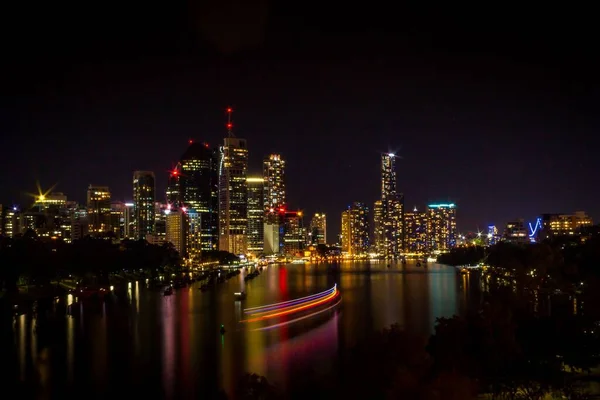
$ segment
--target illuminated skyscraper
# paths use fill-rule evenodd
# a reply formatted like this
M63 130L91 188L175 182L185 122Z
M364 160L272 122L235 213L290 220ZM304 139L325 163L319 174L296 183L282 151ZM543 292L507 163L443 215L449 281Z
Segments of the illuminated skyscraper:
M187 257L187 253L188 245L187 241L188 223L188 217L183 206L180 208L171 208L166 210L166 231L165 240L173 245L175 249L179 252L180 257L185 258Z
M87 215L89 227L87 232L92 236L102 236L110 232L111 206L111 196L109 188L104 186L97 186L89 185L87 192Z
M277 216L277 213L273 214L273 210L278 210L285 207L286 201L285 172L285 160L283 160L279 154L272 154L264 159L263 163L264 193L264 208L265 214L268 218L273 215Z
M149 171L135 171L133 177L133 191L134 213L134 218L136 237L137 240L144 240L148 234L154 233L155 213L155 177L153 172Z
M233 137L231 118L231 109L227 109L229 117L227 125L229 136L224 139L224 145L220 149L219 178L219 249L235 254L245 254L247 250L247 204L248 196L246 183L248 162L248 151L245 139Z
M166 203L176 207L180 206L182 199L181 188L180 184L181 176L181 165L179 162L174 169L170 171L167 184L166 197Z
M383 214L383 208L381 199L374 202L373 215L373 220L374 224L373 233L373 239L374 249L375 253L380 254L384 254L385 245L384 242Z
M424 253L427 248L427 213L418 211L416 207L415 207L412 212L408 212L404 214L405 225L405 251L412 253Z
M310 225L310 229L309 233L310 239L310 244L316 245L321 244L327 244L327 236L326 213L316 213L312 219Z
M456 246L457 235L456 214L456 205L452 203L447 204L430 204L428 207L427 230L428 236L428 251L441 252L447 251Z
M387 258L392 258L397 257L401 253L403 244L404 196L397 192L397 182L395 164L395 155L391 153L382 155L381 171L382 175L381 195L382 211L382 232L383 236L382 255Z
M369 208L363 203L359 202L355 202L342 213L342 251L350 255L355 255L366 254L369 250L370 243L369 224Z
M248 195L248 252L255 254L255 255L263 253L264 249L264 218L265 214L264 209L264 179L261 177L247 177Z
M218 211L219 205L218 156L217 152L211 149L207 143L191 142L178 165L179 169L174 169L170 174L169 188L170 204L176 207L181 206L194 211L194 221L190 222L190 226L194 226L195 230L188 239L192 248L198 248L202 250L218 250L219 232L218 228L219 216Z
M303 215L302 211L285 211L280 213L280 215L283 219L282 223L283 233L283 253L287 255L297 255L304 249L305 235L305 231L303 225Z

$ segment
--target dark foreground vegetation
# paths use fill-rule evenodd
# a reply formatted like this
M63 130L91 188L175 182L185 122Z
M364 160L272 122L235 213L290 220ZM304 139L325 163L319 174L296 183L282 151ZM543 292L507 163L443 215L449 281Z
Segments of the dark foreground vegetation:
M43 286L69 279L92 279L98 283L108 283L110 277L116 274L131 273L142 274L146 277L154 277L167 272L185 272L180 256L172 244L153 245L144 240L138 241L123 241L115 243L111 240L87 238L69 243L58 240L37 237L33 231L29 231L15 238L0 237L0 291L14 294L19 286ZM203 262L211 262L225 264L239 261L237 257L226 251L203 252Z

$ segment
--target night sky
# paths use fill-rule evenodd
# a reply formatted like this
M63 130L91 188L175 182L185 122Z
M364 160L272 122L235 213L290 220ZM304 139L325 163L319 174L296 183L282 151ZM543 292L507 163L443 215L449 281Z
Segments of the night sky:
M539 213L584 210L600 221L598 137L599 120L598 49L591 10L541 7L529 9L508 4L483 2L481 8L415 10L390 2L342 3L268 2L264 1L146 2L109 0L101 2L45 2L43 6L24 2L4 6L2 23L1 108L0 204L28 201L24 194L34 192L36 180L46 189L54 184L71 199L84 201L88 184L109 185L115 200L131 200L133 170L154 170L157 175L157 198L163 200L168 169L180 158L190 138L219 145L225 134L225 107L234 107L234 133L248 140L251 172L261 173L263 155L277 151L286 158L289 207L328 213L330 242L339 231L340 212L353 201L375 202L380 192L380 153L394 151L402 157L397 164L398 180L407 208L442 201L457 202L459 230L468 231L520 217L530 220Z

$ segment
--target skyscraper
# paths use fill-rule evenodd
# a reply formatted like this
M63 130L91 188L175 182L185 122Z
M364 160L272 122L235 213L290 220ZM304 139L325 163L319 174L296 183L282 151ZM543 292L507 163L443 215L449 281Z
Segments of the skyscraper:
M315 214L311 221L309 234L310 236L310 244L316 245L321 244L327 244L326 225L326 213L315 213Z
M416 207L415 207L412 212L405 213L405 250L412 253L422 253L426 251L427 247L427 213L418 211Z
M382 228L382 255L387 258L393 258L398 256L402 250L403 238L403 223L404 201L403 195L397 192L397 182L395 164L395 155L391 153L382 155L381 168L382 175L381 194L381 202L382 210L381 214Z
M99 186L89 185L87 192L87 212L89 228L88 229L89 234L93 236L100 236L104 235L110 231L111 207L111 196L109 188L104 186Z
M166 204L178 207L182 199L181 192L180 182L181 176L181 165L182 164L178 163L169 174L167 185L166 196Z
M189 215L197 220L193 225L196 229L188 239L191 247L203 250L217 250L219 238L218 224L219 213L218 215L219 201L218 192L219 188L218 173L218 157L216 151L212 150L207 143L191 142L188 148L181 158L179 165L180 170L176 169L171 172L170 176L168 196L170 204L176 206L183 206L194 213Z
M133 177L133 192L134 214L135 234L136 240L144 240L148 234L154 233L155 213L155 176L153 172L149 171L135 171Z
M380 254L384 254L384 246L383 213L383 208L381 199L374 202L373 213L373 239L374 249L375 253Z
M428 209L427 229L429 240L429 250L432 251L441 252L448 251L456 245L457 226L456 225L456 205L452 203L447 204L429 204Z
M270 216L278 214L272 210L278 210L285 207L286 201L285 172L285 162L279 154L272 154L267 157L266 156L263 162L264 194L264 209L267 219Z
M370 244L369 221L369 209L363 202L355 202L342 213L342 250L350 255L359 255L368 253Z
M247 200L248 196L246 178L247 178L248 152L245 139L233 137L231 118L232 109L228 109L229 119L227 125L229 136L224 139L224 144L220 149L219 176L219 249L235 254L245 254L247 250Z
M247 177L248 195L248 252L255 254L255 255L263 253L264 249L264 218L265 214L264 209L264 179L261 177Z

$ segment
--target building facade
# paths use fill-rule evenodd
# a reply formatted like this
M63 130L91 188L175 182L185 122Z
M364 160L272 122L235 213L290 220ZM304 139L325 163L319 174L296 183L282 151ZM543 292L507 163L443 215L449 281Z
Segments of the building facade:
M427 250L427 213L418 211L416 207L412 211L404 214L405 218L404 220L405 232L405 251L411 253L425 253Z
M265 215L264 208L264 179L261 177L247 177L248 197L248 214L247 218L248 224L247 232L248 236L248 252L257 255L264 252L264 219Z
M453 202L446 204L431 204L428 206L427 221L428 243L428 249L433 252L445 252L456 246L457 236L456 213L456 206Z
M235 254L245 254L247 250L247 201L248 197L247 186L248 151L245 138L226 137L223 145L220 149L219 178L219 249Z
M155 217L155 176L153 172L149 171L135 171L133 177L133 192L134 214L135 236L137 240L145 240L147 236L154 233Z
M88 234L92 236L103 236L111 231L110 223L111 217L111 194L109 188L105 186L99 186L89 185L87 192L87 210L88 230Z

